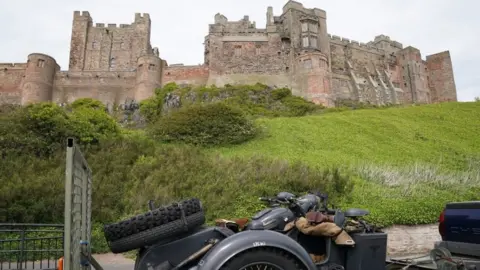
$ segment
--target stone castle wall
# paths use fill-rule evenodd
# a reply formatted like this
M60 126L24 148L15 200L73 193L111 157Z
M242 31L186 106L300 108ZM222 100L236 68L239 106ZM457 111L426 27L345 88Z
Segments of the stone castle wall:
M0 64L0 103L26 103L42 101L69 102L82 97L92 97L107 103L122 103L130 99L140 101L153 95L155 88L170 82L196 85L253 84L260 82L273 86L290 88L294 94L324 105L332 106L336 100L349 99L381 105L388 103L425 103L451 101L457 100L451 57L448 51L428 56L423 60L419 50L410 46L406 47L384 35L379 35L372 41L364 43L328 34L326 11L316 8L305 8L300 2L288 1L278 16L274 15L273 9L268 6L266 14L267 22L265 28L258 28L247 16L237 21L229 21L223 14L216 14L205 39L204 64L196 66L168 65L167 61L160 58L159 51L150 44L151 22L149 15L136 13L132 24L112 24L94 23L90 13L75 11L73 16L69 66L67 71L61 71L54 58L41 54L28 55L28 62L19 64Z

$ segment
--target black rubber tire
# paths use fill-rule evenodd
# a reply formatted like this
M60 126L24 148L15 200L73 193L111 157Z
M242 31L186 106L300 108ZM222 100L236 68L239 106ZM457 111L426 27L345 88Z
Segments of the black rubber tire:
M113 253L119 253L124 252L154 244L164 238L170 238L201 226L205 223L205 216L200 201L196 198L174 203L166 207L162 207L117 223L106 225L104 227L104 235L110 248ZM182 208L185 215L185 220L182 216Z
M270 263L274 264L284 270L305 270L305 268L290 254L279 249L273 248L254 248L241 253L237 255L231 259L219 269L221 270L239 270L243 269L250 264L258 262L259 263Z
M192 230L204 224L205 222L205 216L204 212L199 212L187 217L186 216L187 224L186 228L183 220L177 220L158 227L153 228L115 241L108 242L108 244L112 253L121 253L136 249L143 247L152 245L164 239L173 238L178 235Z
M185 200L152 210L147 212L116 223L110 224L104 226L104 235L107 242L112 242L156 227L164 225L182 218L180 204L181 204L186 216L189 216L195 213L203 211L200 200L193 198Z

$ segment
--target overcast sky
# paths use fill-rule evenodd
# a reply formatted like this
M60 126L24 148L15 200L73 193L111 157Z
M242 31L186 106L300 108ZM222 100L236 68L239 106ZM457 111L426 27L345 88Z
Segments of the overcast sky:
M281 15L282 6L288 1L284 0L180 0L167 1L159 0L0 0L0 20L2 39L0 43L0 62L25 62L28 54L34 52L49 54L55 58L63 70L68 68L69 50L73 10L84 10L89 11L95 23L132 23L135 12L149 13L152 20L152 46L159 48L161 57L170 63L199 64L203 62L203 40L208 30L208 24L213 22L214 15L219 11L230 20L240 20L245 15L249 15L251 21L256 21L258 27L265 27L267 6L273 6L275 16ZM460 101L469 101L480 95L480 72L478 68L480 61L480 18L478 14L480 2L472 0L308 0L302 0L304 6L310 8L317 7L327 11L328 33L367 43L376 35L385 34L407 46L410 45L420 49L424 60L426 55L450 49L454 68L458 97Z

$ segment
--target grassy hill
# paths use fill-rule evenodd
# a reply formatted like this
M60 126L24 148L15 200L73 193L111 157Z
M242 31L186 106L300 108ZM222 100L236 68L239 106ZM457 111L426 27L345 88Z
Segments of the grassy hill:
M146 129L131 129L122 127L105 112L102 104L95 101L81 100L65 108L47 103L21 108L0 107L0 222L21 222L50 223L61 222L63 214L63 190L64 164L64 140L68 135L77 137L94 172L93 211L95 251L107 251L101 230L102 224L116 221L147 209L148 200L153 199L160 203L193 196L200 198L206 207L208 219L250 216L264 206L257 201L258 196L272 195L279 191L303 192L316 189L327 192L337 206L366 208L371 211L370 221L386 226L394 224L423 224L435 222L444 204L449 201L480 199L480 102L443 104L354 110L345 108L329 110L292 96L285 89L270 90L257 85L238 89L229 85L224 89L215 88L158 90L156 97L144 103L140 110L147 116ZM167 108L172 113L164 113L164 99L173 92L188 98L177 103L185 108ZM220 102L222 106L204 108L206 102ZM261 131L255 135L252 123ZM223 103L218 97L228 97Z
M265 129L265 136L241 145L219 148L212 151L226 156L248 158L259 155L292 161L301 161L315 167L340 167L358 178L351 198L340 203L344 206L363 207L372 211L372 219L384 224L414 224L434 222L445 202L460 200L480 199L478 192L480 184L480 101L469 103L448 103L397 108L391 108L349 111L293 118L260 119L256 121Z
M367 163L395 165L401 166L412 165L416 162L434 164L446 170L464 170L469 162L479 161L480 157L480 101L469 103L448 103L406 107L363 110L356 110L319 115L291 118L260 119L256 121L266 130L266 135L262 138L240 145L218 149L223 154L229 156L233 155L248 156L259 153L273 157L291 160L301 160L315 166L344 165L351 165L361 163Z

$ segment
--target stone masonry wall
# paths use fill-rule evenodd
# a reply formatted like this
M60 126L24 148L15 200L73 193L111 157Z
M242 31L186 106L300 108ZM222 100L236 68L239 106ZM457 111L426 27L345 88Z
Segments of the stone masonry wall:
M53 93L53 101L57 103L70 103L79 98L94 98L99 100L106 104L119 104L134 98L135 77L137 73L133 72L95 72L84 71L80 72L57 72L55 86Z
M180 85L185 84L202 85L207 84L209 74L209 70L208 66L203 65L193 66L186 66L181 65L177 66L170 66L166 67L163 73L162 84L164 85L171 82L175 82Z
M428 68L428 85L432 92L432 102L456 101L457 99L456 87L454 78L453 69L451 58L449 51L445 51L437 54L426 56L426 64Z
M0 64L0 104L19 104L21 99L20 85L24 75L25 75L26 63L13 63L11 64Z

